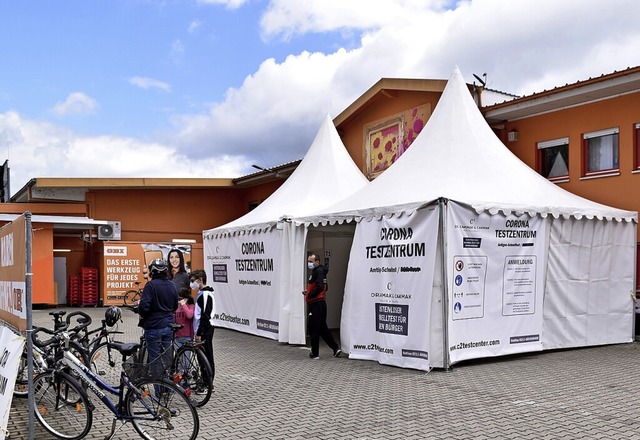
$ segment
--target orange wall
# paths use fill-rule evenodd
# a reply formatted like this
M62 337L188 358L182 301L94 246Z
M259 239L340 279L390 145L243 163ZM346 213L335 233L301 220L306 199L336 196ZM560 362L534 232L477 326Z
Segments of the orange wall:
M257 202L261 202L265 200L279 188L283 184L286 179L282 178L274 181L244 189L238 194L241 200L242 206L246 209L250 203Z
M283 183L283 179L244 189L234 188L190 189L117 189L92 190L87 193L87 204L50 204L46 203L16 204L15 211L20 213L27 209L44 214L87 216L94 219L120 221L122 226L122 241L145 243L164 243L176 238L197 240L192 246L192 269L203 268L204 260L202 240L202 231L227 223L247 213L250 202L265 199ZM79 275L82 267L102 267L104 242L94 238L85 241L79 232L67 233L56 229L55 239L51 225L38 225L33 239L33 304L57 304L57 298L54 293L53 256L52 249L68 249L72 252L56 253L57 257L65 257L67 262L67 276Z
M91 218L121 221L122 231L122 240L137 242L163 242L178 238L194 239L202 243L202 231L224 224L247 212L247 208L238 197L237 190L227 189L110 189L108 190L91 190L88 195L90 210L89 214Z
M57 298L55 297L54 286L53 263L53 228L51 224L32 223L32 270L33 274L32 279L32 303L37 304L57 304Z
M345 146L356 164L366 176L366 163L365 138L364 126L373 122L392 117L411 108L426 104L430 104L432 113L441 95L441 92L415 92L399 91L394 93L396 97L390 97L383 95L378 95L376 99L371 102L354 117L336 127Z
M569 182L557 184L562 188L591 200L618 208L640 212L640 174L632 174L634 163L634 128L636 123L640 122L640 92L628 95L571 108L507 123L504 132L514 129L518 130L519 138L518 142L505 142L512 152L531 167L537 170L537 142L565 137L569 137ZM620 175L586 179L582 178L584 155L582 149L582 134L615 127L619 127L619 161Z

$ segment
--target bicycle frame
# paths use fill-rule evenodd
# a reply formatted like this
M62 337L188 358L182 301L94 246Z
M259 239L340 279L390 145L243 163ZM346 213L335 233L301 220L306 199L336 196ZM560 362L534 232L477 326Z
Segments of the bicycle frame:
M67 350L64 350L61 362L76 373L77 373L83 383L87 385L88 387L116 417L121 420L125 420L142 419L138 416L131 416L126 414L121 411L125 389L132 389L138 396L142 393L129 380L125 373L121 371L121 379L124 385L114 388L105 383L102 379L97 376L75 356ZM118 402L116 406L102 390L114 395L118 395ZM153 410L142 399L142 403L151 416L153 416Z

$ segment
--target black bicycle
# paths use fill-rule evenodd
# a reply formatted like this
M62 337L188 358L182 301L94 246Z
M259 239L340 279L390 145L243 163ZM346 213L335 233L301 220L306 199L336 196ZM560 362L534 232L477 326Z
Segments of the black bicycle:
M172 342L168 353L162 353L161 357L170 359L168 373L174 377L179 377L179 382L184 388L192 391L191 400L200 408L210 400L214 388L213 383L213 373L212 368L205 355L202 342L186 341L180 345L176 339L175 333L184 326L180 324L168 324L172 331ZM95 373L106 383L112 386L118 382L120 377L120 366L123 360L119 351L115 348L113 343L108 342L101 345L93 352L89 362ZM143 364L154 360L148 359L148 355L145 338L141 335L139 345L140 347L136 355L136 362Z
M195 406L189 399L192 390L185 390L167 378L166 369L160 360L147 364L139 364L128 359L134 359L140 344L132 343L111 343L125 361L120 372L120 382L118 387L110 387L69 351L69 336L64 332L56 333L50 340L38 341L36 330L32 336L35 345L43 349L49 346L57 346L63 355L50 370L38 374L34 379L35 417L47 432L59 438L71 440L81 439L88 435L92 427L94 406L88 397L85 387L91 390L96 396L114 415L111 432L106 440L114 438L117 422L131 422L135 430L142 438L150 440L195 440L199 431L199 419ZM106 394L117 395L117 402L112 402Z
M53 330L36 327L32 330L35 332L46 332L52 335L59 333L66 330L70 338L69 349L84 365L89 365L89 355L78 339L87 332L87 328L91 323L91 318L85 314L73 313L69 315L65 322L62 318L66 315L66 311L53 311L48 313L53 317ZM57 346L42 348L35 346L33 348L33 359L34 373L39 373L43 372L58 359L61 357L61 353ZM27 362L28 356L27 349L27 345L25 344L19 363L13 394L15 397L24 398L28 396L28 373ZM69 328L72 322L73 316L80 316L76 319L75 326Z

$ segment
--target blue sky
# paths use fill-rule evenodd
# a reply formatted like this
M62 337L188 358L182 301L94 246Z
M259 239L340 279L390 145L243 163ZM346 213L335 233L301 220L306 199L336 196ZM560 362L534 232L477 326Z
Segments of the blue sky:
M25 0L0 0L0 160L9 159L12 194L33 177L232 177L253 172L252 163L267 167L302 158L327 113L334 117L382 77L447 79L457 64L468 82L486 71L489 87L517 94L527 94L639 65L640 29L635 22L640 13L640 2L617 0L589 2L578 0L479 0L455 2L439 0Z

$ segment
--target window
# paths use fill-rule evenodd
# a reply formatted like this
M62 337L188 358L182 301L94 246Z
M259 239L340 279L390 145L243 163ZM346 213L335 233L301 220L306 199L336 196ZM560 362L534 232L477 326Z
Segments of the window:
M634 139L635 145L635 167L636 169L640 169L640 123L636 123L638 124L635 124Z
M537 143L538 153L539 173L546 178L552 181L565 180L569 177L568 165L569 161L569 137L546 141Z
M619 170L618 127L612 129L602 130L595 132L584 134L584 155L585 159L584 170L584 175L596 175Z

